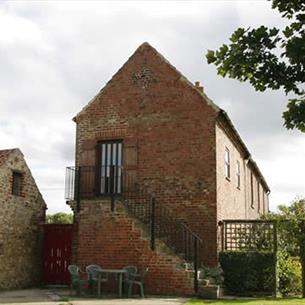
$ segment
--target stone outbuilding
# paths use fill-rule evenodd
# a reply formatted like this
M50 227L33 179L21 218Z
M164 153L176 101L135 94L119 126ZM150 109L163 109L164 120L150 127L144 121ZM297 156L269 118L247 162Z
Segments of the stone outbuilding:
M28 287L39 283L41 270L41 255L42 225L45 220L45 215L46 205L32 175L30 170L25 161L23 153L17 148L13 149L0 150L0 289L7 289Z

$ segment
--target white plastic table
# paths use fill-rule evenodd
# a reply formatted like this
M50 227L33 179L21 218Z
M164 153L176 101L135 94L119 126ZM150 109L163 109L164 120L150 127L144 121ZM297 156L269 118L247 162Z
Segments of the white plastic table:
M98 281L98 296L100 296L101 292L101 290L102 274L106 273L107 274L114 274L118 275L118 291L119 297L122 297L122 291L123 279L123 275L127 273L128 272L124 269L103 269L99 272Z

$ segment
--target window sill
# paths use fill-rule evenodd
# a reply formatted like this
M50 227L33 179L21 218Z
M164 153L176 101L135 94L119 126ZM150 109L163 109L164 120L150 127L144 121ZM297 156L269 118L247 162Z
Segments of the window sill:
M116 194L112 194L114 195L108 194L98 194L84 195L80 195L80 199L111 199L113 197L116 199L124 197L122 193L118 193ZM76 200L75 198L74 200Z
M12 192L12 196L20 198L25 197L21 194L13 194Z

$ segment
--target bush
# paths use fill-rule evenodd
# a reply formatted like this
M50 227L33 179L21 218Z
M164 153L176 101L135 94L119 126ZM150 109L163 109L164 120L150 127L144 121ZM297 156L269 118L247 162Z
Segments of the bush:
M201 273L200 279L209 279L213 281L213 285L214 284L222 286L223 282L223 271L220 266L214 267L208 267L203 265L200 269Z
M302 276L301 265L299 259L295 257L292 257L286 254L279 252L278 255L278 287L279 291L283 296L292 295L297 295L302 293Z
M57 212L59 213L51 214L46 215L46 223L49 224L72 224L73 222L73 214L61 212Z
M243 252L242 251L236 252L224 252L220 253L219 261L224 274L224 283L227 293L231 294L240 295L268 294L272 294L274 292L275 278L275 257L274 253L268 252L259 252L255 251Z

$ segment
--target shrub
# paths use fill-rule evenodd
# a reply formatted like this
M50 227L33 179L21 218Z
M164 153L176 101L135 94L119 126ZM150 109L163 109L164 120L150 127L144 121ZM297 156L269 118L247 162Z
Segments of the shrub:
M208 267L203 265L200 269L201 273L201 279L212 279L215 285L222 285L223 283L223 271L220 266L214 267Z
M224 277L224 285L228 293L239 295L250 295L263 293L264 294L271 294L274 292L275 278L275 257L274 253L268 252L247 251L247 252L238 251L233 252L221 252L219 258Z
M302 276L301 265L299 259L295 257L292 257L286 254L279 252L278 255L278 287L279 291L283 296L292 295L292 294L296 295L302 293Z

